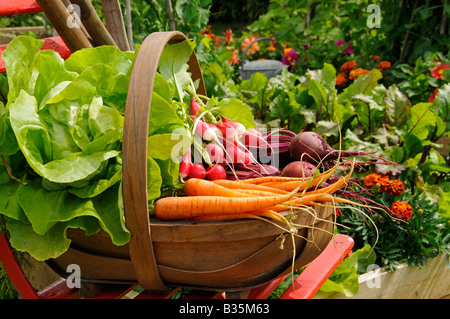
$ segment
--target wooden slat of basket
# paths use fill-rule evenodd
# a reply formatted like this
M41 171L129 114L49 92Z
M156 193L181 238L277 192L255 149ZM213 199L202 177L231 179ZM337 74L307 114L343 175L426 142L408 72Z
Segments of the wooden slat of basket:
M129 245L131 259L140 285L144 288L150 290L163 291L168 289L160 277L154 255L151 235L147 191L147 148L148 130L151 100L154 82L160 57L165 47L169 43L179 42L188 39L182 32L156 32L149 35L142 44L136 59L130 81L124 120L123 155L123 195L126 225L131 234ZM201 78L199 93L206 94L200 68L194 52L188 64L194 80Z

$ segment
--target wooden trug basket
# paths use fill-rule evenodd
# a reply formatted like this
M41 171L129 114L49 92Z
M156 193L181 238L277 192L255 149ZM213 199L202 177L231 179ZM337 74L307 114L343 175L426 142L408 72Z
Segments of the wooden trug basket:
M160 57L166 44L176 43L187 39L182 32L156 32L149 35L142 44L136 59L130 81L125 114L123 145L123 195L126 226L132 235L129 243L123 246L113 245L109 236L103 231L87 237L82 230L69 229L67 235L72 240L70 248L61 256L48 262L58 273L64 273L68 265L77 263L80 267L82 280L87 282L138 283L142 288L153 291L164 291L180 286L222 291L241 291L270 281L291 271L294 248L290 234L267 222L259 220L240 220L221 222L165 222L149 218L147 190L147 145L149 118L153 85ZM305 226L298 229L299 236L295 236L295 270L314 260L331 240L333 228L333 210L329 208L316 209L316 216L302 212L295 223ZM193 53L188 64L193 81L200 80L198 92L206 95L202 74L196 55Z

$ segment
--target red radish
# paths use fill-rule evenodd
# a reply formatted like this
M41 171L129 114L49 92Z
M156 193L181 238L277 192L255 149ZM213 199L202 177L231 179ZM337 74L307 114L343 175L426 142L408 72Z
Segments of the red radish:
M193 163L190 170L188 176L187 174L187 179L194 178L204 179L206 175L206 170L201 163Z
M217 122L217 127L219 128L222 133L223 137L229 140L235 140L238 138L238 134L235 128L230 123L226 122L219 122L221 121Z
M203 140L210 141L217 141L218 137L214 129L212 128L206 123L202 121L198 120L197 119L195 123L194 121L195 131L196 133L201 136Z
M222 179L226 179L227 175L225 168L222 165L218 164L212 164L206 171L206 179L213 181L214 180Z
M224 153L223 147L215 143L210 143L205 146L205 150L206 150L210 158L211 162L216 163L223 163L225 158Z
M262 135L260 131L256 129L249 129L242 135L242 140L244 144L247 148L258 147L258 146L268 144L264 140Z
M226 155L226 160L228 163L239 164L251 164L255 163L255 160L252 153L245 150L243 150L231 143L227 143L226 145L227 145L225 150L226 152L225 157Z
M221 137L222 136L222 132L221 131L215 124L207 122L204 122L213 130L214 130L215 133L217 137Z
M236 131L237 135L239 136L243 135L246 131L246 129L244 125L238 122L236 122L232 121L224 116L221 116L222 122L233 127Z
M201 107L199 103L195 100L195 97L192 97L190 107L190 111L192 115L197 116Z
M288 164L288 165L284 167L281 173L281 176L292 177L308 177L313 176L317 169L317 167L310 163L305 161L295 161Z
M317 164L321 161L334 160L339 157L366 156L382 160L386 164L394 164L394 163L368 153L362 152L338 151L331 147L321 135L317 133L309 131L305 131L298 134L290 141L290 156L292 161L296 161L300 160L312 162Z
M182 182L187 177L190 172L192 166L191 155L191 149L188 149L182 158L179 169L179 175Z

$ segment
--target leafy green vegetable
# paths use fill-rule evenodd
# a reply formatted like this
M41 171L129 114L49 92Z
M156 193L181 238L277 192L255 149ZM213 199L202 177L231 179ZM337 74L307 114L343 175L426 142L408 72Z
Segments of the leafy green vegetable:
M68 228L82 228L90 235L102 229L109 234L114 244L122 245L128 242L130 235L125 226L121 190L121 153L125 105L129 80L136 53L122 52L116 48L106 46L78 51L65 61L54 51L40 50L43 41L21 36L13 40L4 52L9 84L8 102L0 122L0 154L5 160L5 165L0 166L2 188L0 194L0 213L6 217L12 245L15 249L28 252L37 259L43 260L61 255L71 244L65 233ZM6 164L14 176L17 180L11 179L6 172ZM152 173L152 182L158 178Z
M190 75L187 71L188 67L187 63L195 46L195 42L192 40L187 40L166 47L160 59L159 69L161 74L169 83L173 84L176 89L175 92L175 97L181 102L186 93L185 94L184 88L192 82Z

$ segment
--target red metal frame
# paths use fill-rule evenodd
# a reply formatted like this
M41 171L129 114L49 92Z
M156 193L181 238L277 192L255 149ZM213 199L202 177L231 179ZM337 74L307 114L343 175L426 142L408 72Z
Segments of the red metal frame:
M322 253L307 266L281 296L280 299L311 299L331 274L342 261L350 253L354 243L353 239L349 236L337 234L330 242ZM0 260L10 279L16 288L21 297L25 299L66 299L78 297L78 289L74 288L69 288L65 279L61 278L56 281L47 287L40 291L35 290L25 275L5 234L0 234ZM136 285L105 285L95 299L116 299L121 298L134 289ZM247 299L266 299L279 285L287 276L273 280L273 281L251 290L248 294ZM185 297L187 299L225 299L227 295L221 292L207 291L194 291ZM135 297L134 299L163 299L168 298L173 294L161 294L145 291Z

